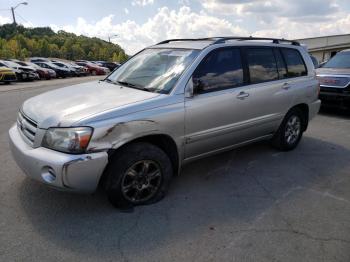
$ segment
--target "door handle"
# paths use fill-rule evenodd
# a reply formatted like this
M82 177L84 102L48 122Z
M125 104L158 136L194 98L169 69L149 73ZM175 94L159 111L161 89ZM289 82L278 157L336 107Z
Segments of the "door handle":
M238 99L243 100L248 97L249 97L249 93L243 91L239 93L236 97Z
M285 83L282 85L282 89L287 90L291 88L291 87L289 83Z

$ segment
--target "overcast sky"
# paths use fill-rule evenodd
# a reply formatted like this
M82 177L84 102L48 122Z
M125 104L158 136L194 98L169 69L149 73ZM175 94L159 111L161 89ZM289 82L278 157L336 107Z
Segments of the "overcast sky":
M132 0L128 1L124 0L64 0L54 1L28 0L29 5L16 8L17 22L29 26L50 26L56 31L61 29L79 34L107 39L111 36L112 41L119 44L126 50L128 54L132 54L144 47L168 38L223 36L231 35L250 36L282 37L291 39L327 35L350 33L350 0L245 0ZM6 0L0 0L0 24L13 22L9 8L22 1Z

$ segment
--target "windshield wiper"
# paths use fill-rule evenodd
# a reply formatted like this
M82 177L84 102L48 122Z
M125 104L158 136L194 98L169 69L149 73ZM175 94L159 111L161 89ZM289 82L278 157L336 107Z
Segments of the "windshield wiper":
M105 79L100 81L104 81L109 83L114 84L116 85L117 83L108 78Z
M151 92L151 90L147 88L133 84L128 82L122 81L116 81L116 83L117 83L124 86L132 88L141 90Z

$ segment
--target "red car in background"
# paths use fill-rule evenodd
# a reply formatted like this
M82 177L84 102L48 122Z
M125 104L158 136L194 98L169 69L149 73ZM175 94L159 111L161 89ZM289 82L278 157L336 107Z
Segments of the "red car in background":
M77 65L86 67L88 71L91 75L104 75L109 73L111 71L108 68L102 67L88 61L83 60L79 60L75 62Z

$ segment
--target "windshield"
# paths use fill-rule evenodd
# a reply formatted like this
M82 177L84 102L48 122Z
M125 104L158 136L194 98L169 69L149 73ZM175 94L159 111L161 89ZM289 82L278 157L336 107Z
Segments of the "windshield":
M163 93L169 93L172 89L183 72L191 63L198 54L199 50L169 49L146 49L131 59L108 77L107 80L127 86L154 92Z
M39 68L41 67L35 64L30 62L27 62L25 63L32 67L37 69L41 69Z
M325 64L321 67L326 68L350 68L350 52L341 52L337 54L332 58Z
M16 63L22 66L29 66L27 64L21 61L20 61L16 62Z
M19 66L20 65L16 63L11 61L4 61L2 62L10 67L15 68Z
M59 67L53 63L43 63L50 67L58 69L63 69Z

